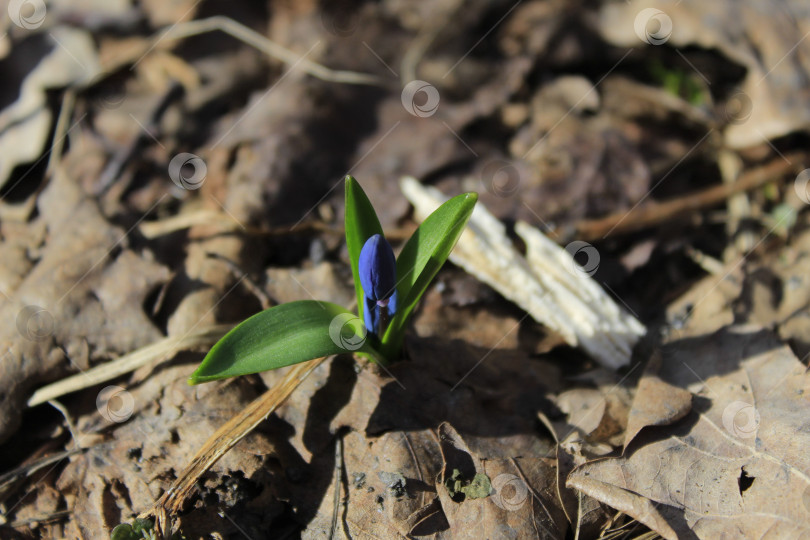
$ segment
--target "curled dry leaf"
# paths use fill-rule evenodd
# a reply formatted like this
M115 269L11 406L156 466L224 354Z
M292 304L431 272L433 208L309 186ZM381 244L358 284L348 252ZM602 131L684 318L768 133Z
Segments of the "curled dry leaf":
M6 183L15 167L35 161L44 150L51 132L51 114L48 104L47 91L56 88L85 85L98 75L100 69L95 47L90 36L86 31L64 26L51 30L50 50L27 75L19 90L19 98L0 113L0 154L4 158L0 162L0 188ZM35 40L44 40L44 36L37 36ZM26 144L19 143L26 140Z
M749 327L729 327L712 335L686 340L670 353L659 375L668 384L694 392L692 411L672 425L644 429L630 442L623 457L602 459L579 466L570 475L566 484L634 517L666 538L717 538L725 535L748 538L802 536L810 535L810 507L805 503L810 487L810 463L805 456L810 437L806 429L810 376L788 347L782 345L769 333ZM662 410L660 423L673 420L671 412Z
M604 387L599 389L581 388L570 389L556 397L555 402L562 411L568 415L567 425L558 426L565 440L583 440L588 442L591 450L595 452L600 448L610 452L610 445L616 445L616 437L620 437L625 430L631 397L627 389L617 387L611 388Z

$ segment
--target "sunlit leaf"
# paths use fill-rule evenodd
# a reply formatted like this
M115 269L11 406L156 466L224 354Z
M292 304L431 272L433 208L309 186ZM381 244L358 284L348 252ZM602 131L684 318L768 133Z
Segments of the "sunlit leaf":
M357 311L361 319L363 318L363 293L359 277L358 262L361 250L366 240L375 234L383 235L383 231L373 207L359 183L352 176L347 175L345 179L345 231L347 247L355 286L357 301Z
M397 272L399 304L396 315L392 318L382 340L382 353L391 360L401 346L402 338L408 318L430 283L444 263L455 245L472 213L478 197L476 193L467 193L456 196L444 203L423 222L406 243L397 260Z
M280 368L308 360L329 355L358 351L374 357L380 356L366 340L366 331L362 320L344 308L332 303L307 300L287 303L262 311L239 324L214 345L198 368L192 375L189 382L193 384Z

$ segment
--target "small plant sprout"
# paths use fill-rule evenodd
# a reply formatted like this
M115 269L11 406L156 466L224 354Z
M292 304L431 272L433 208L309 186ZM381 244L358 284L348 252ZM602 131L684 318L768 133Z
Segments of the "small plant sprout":
M363 189L352 176L345 178L345 234L357 299L357 314L334 303L311 300L297 301L279 305L258 313L239 324L214 345L188 382L194 384L275 369L333 354L351 352L383 364L399 359L407 323L420 299L454 247L471 215L477 199L477 193L461 194L445 202L420 225L403 247L397 259L385 238L377 216Z

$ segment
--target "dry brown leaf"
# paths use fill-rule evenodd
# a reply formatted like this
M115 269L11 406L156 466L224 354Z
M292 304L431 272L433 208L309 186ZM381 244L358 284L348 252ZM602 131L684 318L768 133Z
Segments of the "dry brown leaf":
M810 303L810 260L807 255L810 248L810 233L805 231L796 233L785 248L764 254L761 260L748 260L744 269L739 258L720 268L717 274L708 276L690 291L671 305L668 311L670 318L685 322L685 327L675 332L675 339L698 333L705 334L732 322L756 324L765 327L778 326L780 336L791 344L799 355L804 356L810 349L806 346L807 314L806 308Z
M233 326L228 324L211 327L204 327L179 338L166 338L113 360L37 389L28 400L28 406L33 407L70 393L108 381L124 375L144 366L152 368L172 358L180 351L211 346L224 336Z
M692 397L689 391L663 381L658 375L661 366L662 358L660 351L656 351L647 366L644 374L639 382L631 410L630 410L624 437L624 447L625 449L642 428L649 426L657 426L671 424L684 417L691 410Z
M568 416L568 423L584 437L596 430L605 414L606 402L602 394L599 390L588 388L575 388L566 391L556 396L555 401L560 410ZM568 438L568 433L562 433L563 438Z
M333 523L335 488L339 488L340 498L346 498L346 505L339 508L338 529L352 538L370 534L388 538L405 538L416 525L424 531L430 527L447 528L446 521L442 524L441 508L435 506L436 494L435 482L440 459L436 441L428 429L408 433L394 432L367 439L361 432L351 431L342 438L343 462L334 465L342 468L342 479L339 485L333 481L322 500L314 519L308 523L304 538L321 538L328 535Z
M265 273L267 280L266 291L278 303L314 299L331 302L348 307L355 299L351 276L347 271L341 275L339 270L348 270L348 268L339 268L335 263L323 262L310 268L268 268Z
M599 23L600 32L610 43L622 47L638 47L665 44L670 47L683 48L695 46L710 50L715 49L731 61L745 67L747 72L739 93L731 97L725 111L720 111L720 122L727 125L725 133L726 144L733 148L744 148L787 135L793 131L804 130L810 125L807 103L810 96L804 81L810 72L809 56L810 46L805 39L809 30L806 4L801 0L792 0L780 3L778 8L760 0L707 2L692 0L680 2L661 2L657 0L639 0L632 3L605 3ZM715 24L722 20L728 24ZM705 80L706 75L698 73Z
M405 430L429 427L436 428L443 421L448 421L465 436L471 446L475 446L469 435L501 439L504 448L519 456L528 452L542 456L551 449L534 434L536 410L549 406L543 395L559 387L559 373L553 365L529 358L524 352L480 348L459 342L451 342L431 338L410 340L407 345L411 360L397 363L387 368L392 379L364 371L359 376L351 398L333 423L334 428L346 425L373 435L393 429Z
M675 301L667 307L667 320L674 321L675 339L684 338L693 334L702 335L716 331L721 328L734 323L734 314L731 308L732 303L739 298L742 291L745 274L738 261L724 267L720 274L706 276Z
M338 507L336 536L346 529L351 537L376 534L380 537L396 537L411 534L444 534L444 512L436 507L436 479L443 466L435 431L444 420L452 422L478 460L483 460L483 472L494 478L503 473L500 482L531 486L561 528L566 521L556 497L556 471L553 467L553 447L536 430L536 411L549 405L542 395L559 388L557 369L520 351L482 349L456 341L414 338L408 341L409 359L388 367L389 373L378 373L369 366L357 373L353 360L342 356L316 370L277 412L284 425L294 426L294 432L284 436L283 450L279 452L280 467L290 473L289 498L306 527L303 537L322 537L332 530L336 489L341 499L348 495L346 505ZM517 497L526 496L520 511L502 514L489 524L518 522L532 524L535 518L551 530L546 513L527 490L509 491ZM405 489L398 498L387 486L402 474ZM342 437L343 461L335 456L335 438ZM340 488L335 481L335 467L343 462ZM448 535L467 534L464 524L458 529L447 529ZM278 377L271 372L261 375L269 386ZM490 502L489 519L502 510Z
M730 327L710 336L690 340L668 358L660 378L695 394L691 412L675 424L640 431L621 458L602 459L577 467L568 478L568 484L634 517L667 538L696 536L714 539L724 534L734 537L803 537L810 533L810 508L804 502L810 489L810 467L806 451L810 438L805 428L810 396L810 376L788 348L780 344L772 335L752 327Z
M421 300L420 315L414 325L414 331L422 337L435 336L447 339L457 339L476 346L488 348L515 349L519 347L522 321L510 311L496 304L461 307L446 305L442 294L438 291L438 287L431 287Z
M141 254L128 250L125 231L111 225L101 214L95 202L86 197L71 178L58 170L38 200L39 222L31 227L46 226L47 237L31 270L16 287L4 292L12 298L5 300L0 308L6 321L13 321L0 331L0 341L7 352L0 365L0 442L8 437L17 427L29 390L37 384L52 380L78 368L87 370L92 360L126 353L159 340L163 337L143 310L146 296L168 276L168 269L153 260L148 252Z
M555 78L537 90L530 104L530 121L516 131L509 143L509 151L513 161L510 183L499 190L492 180L486 188L495 195L484 194L481 199L486 204L493 203L494 213L503 219L515 217L538 226L553 223L559 226L592 216L602 215L612 210L628 209L645 196L650 185L650 169L640 152L641 136L637 126L618 120L610 109L602 106L601 96L606 89L594 86L594 82L580 75ZM510 189L520 196L511 196Z
M48 53L40 58L36 66L28 73L19 90L19 98L0 113L0 155L4 156L0 163L0 187L5 184L15 167L35 161L45 149L45 145L51 133L51 112L48 104L47 90L71 86L80 87L87 84L98 74L100 69L95 48L90 35L86 31L66 26L53 29L50 34L51 42L44 45L49 47ZM41 35L33 39L45 39Z
M333 480L322 499L319 508L302 536L306 538L320 538L333 534L360 537L406 538L412 536L424 536L434 538L563 538L567 527L564 514L556 500L556 472L552 460L534 457L503 459L483 459L467 446L459 434L449 424L443 423L436 434L428 429L405 432L389 432L377 437L369 437L353 430L342 438L343 461L335 464L343 478L338 484ZM452 498L443 482L456 469L468 480L479 474L486 475L493 485L489 496L478 498ZM336 488L345 505L334 506Z
M50 537L98 539L100 531L108 531L122 521L129 521L138 513L149 509L154 501L172 485L172 480L185 468L189 459L224 422L241 411L245 402L258 394L246 378L193 387L187 384L189 365L164 367L159 377L150 377L140 384L127 387L124 394L130 400L130 415L115 417L122 410L110 402L109 408L88 402L87 412L77 418L78 442L86 450L72 457L53 482L62 497L62 504L72 510L72 516L61 535L56 528ZM242 483L254 489L270 482L263 472L264 455L273 450L265 435L254 433L219 461L212 470L198 485L198 497L189 505L192 509L204 506L203 502L234 505L245 495L245 487L239 491L232 486ZM206 530L193 518L183 523L188 535L233 532L233 526L222 515ZM256 510L240 507L242 526L246 527L262 513Z
M141 513L141 518L152 514L156 519L156 530L167 532L171 529L171 519L180 512L194 488L212 467L228 454L230 450L247 436L286 400L289 396L314 369L324 361L325 357L297 364L288 369L281 383L268 390L244 408L235 413L212 434L208 436L182 471L177 474L177 478L168 489L148 512Z
M449 100L440 99L438 107L429 120L409 113L403 105L403 96L398 92L394 93L378 108L378 130L361 142L357 150L358 166L350 172L360 180L372 203L378 211L380 221L384 228L392 227L408 210L407 200L402 197L397 184L391 180L407 174L422 178L450 164L470 159L476 153L468 146L473 140L464 134L465 128L477 119L493 114L497 107L521 86L524 76L532 66L526 58L514 58L499 66L499 74L495 74L478 87L471 99L458 105ZM361 159L372 150L388 157L379 160Z
M664 516L662 511L651 500L611 484L607 484L587 475L574 477L569 477L568 485L579 490L583 493L603 502L613 508L631 516L665 538L671 540L680 538ZM678 530L678 533L686 533L689 529L684 530Z
M593 538L599 536L599 531L607 520L609 509L593 498L566 485L566 478L575 467L584 464L587 460L584 454L583 445L574 441L567 441L557 445L556 453L557 463L557 494L569 522L580 538Z
M558 408L567 415L566 421L552 422L562 444L574 441L584 442L589 454L602 455L621 445L621 441L626 427L631 404L633 399L633 389L629 387L631 370L626 376L620 376L610 369L598 368L577 377L577 382L593 384L595 388L579 386L563 392L553 398Z
M557 502L556 489L556 472L551 460L532 457L499 460L495 459L483 460L471 451L459 434L447 422L438 427L444 464L437 488L438 496L448 521L452 539L505 538L564 538L567 527L564 512ZM481 498L452 497L444 483L455 470L461 471L462 478L470 480L477 474L486 474L491 483L492 491L489 496Z

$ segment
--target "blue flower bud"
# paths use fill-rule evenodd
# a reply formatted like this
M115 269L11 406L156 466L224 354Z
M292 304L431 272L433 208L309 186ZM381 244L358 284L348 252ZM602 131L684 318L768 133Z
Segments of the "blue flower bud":
M367 330L378 337L381 331L381 309L386 309L389 317L395 314L397 307L396 280L396 264L393 251L387 241L380 234L375 234L366 241L360 253L358 264L358 272L364 296L364 320Z
M375 234L366 241L360 253L358 264L359 275L364 294L367 298L386 305L386 301L394 294L396 282L396 265L393 250L385 239L379 234Z

